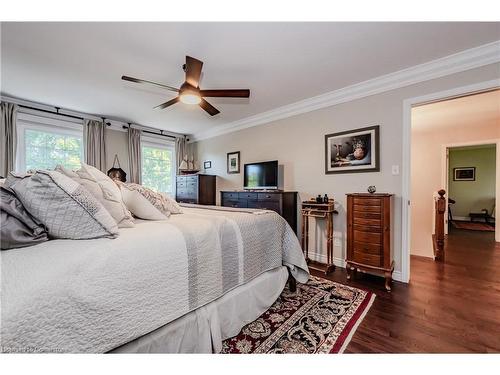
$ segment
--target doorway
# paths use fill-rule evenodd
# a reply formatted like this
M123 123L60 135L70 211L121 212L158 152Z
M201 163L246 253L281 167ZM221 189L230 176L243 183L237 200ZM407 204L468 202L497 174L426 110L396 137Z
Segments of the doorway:
M473 232L479 232L473 236L477 237L483 234L485 238L490 237L494 239L496 220L496 155L497 151L495 142L486 144L466 145L447 145L446 150L446 167L447 175L445 180L446 184L445 189L448 193L448 203L447 207L445 233L451 236L460 234L462 236L471 236Z
M500 146L498 123L500 117L498 104L500 96L500 92L497 81L491 81L416 98L405 100L404 105L404 128L403 183L403 252L402 256L403 266L402 274L404 280L409 281L410 259L411 250L416 248L412 245L412 239L416 237L422 239L421 243L423 251L419 255L432 257L433 207L433 194L448 185L447 181L448 177L446 162L446 145L457 146L467 146L477 144L494 144L497 151ZM483 115L488 112L492 117L497 116L489 132L480 130L484 127L477 115ZM495 173L495 207L498 207L498 195L500 174L498 170L500 162L498 152L496 152ZM434 121L425 124L415 133L414 125L419 114L421 119L434 117ZM489 93L492 104L491 111L479 106L476 103L483 100ZM426 223L427 232L414 236L414 225L419 223ZM427 189L415 188L411 184L416 180L433 183L428 184ZM448 127L436 125L455 113L455 119L450 122ZM427 139L424 143L425 147L418 149L414 144L417 139L423 140L426 135ZM496 240L500 242L500 233L497 227ZM414 161L421 164L420 173ZM438 131L434 136L428 137L433 131ZM455 111L456 107L462 108L462 112ZM421 207L426 207L428 212L422 211ZM425 201L419 205L418 198Z

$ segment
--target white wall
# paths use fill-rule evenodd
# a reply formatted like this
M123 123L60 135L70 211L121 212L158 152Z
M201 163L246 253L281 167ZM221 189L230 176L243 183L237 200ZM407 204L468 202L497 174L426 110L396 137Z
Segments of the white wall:
M496 145L492 145L483 147L451 148L449 151L449 180L448 184L449 196L456 201L452 209L454 218L460 217L467 219L470 212L479 212L486 208L491 215L493 206L495 205L496 179ZM453 176L454 168L460 168L463 167L475 167L475 181L454 181Z
M241 164L256 161L278 159L284 166L284 189L298 191L301 201L325 193L337 200L339 214L334 221L335 237L341 240L334 245L334 255L339 265L345 257L345 233L346 223L345 216L346 192L364 192L369 185L376 185L378 192L390 192L395 194L393 213L393 233L394 241L395 277L399 278L401 269L401 209L402 175L392 176L391 165L402 165L402 138L403 100L457 87L498 78L500 64L493 64L479 68L353 101L318 110L244 130L197 142L197 153L200 164L206 160L212 160L212 168L206 172L218 175L217 182L218 191L226 189L241 189L243 184L243 173L230 175L226 174L226 152L241 151ZM380 124L380 147L381 167L380 172L368 173L324 175L324 135L331 133L363 127ZM325 244L319 244L318 248L324 254Z
M129 180L130 174L129 167L128 142L127 133L123 131L115 130L108 128L107 127L105 135L106 159L106 171L110 169L113 165L114 157L117 153L121 168L127 173L127 180Z

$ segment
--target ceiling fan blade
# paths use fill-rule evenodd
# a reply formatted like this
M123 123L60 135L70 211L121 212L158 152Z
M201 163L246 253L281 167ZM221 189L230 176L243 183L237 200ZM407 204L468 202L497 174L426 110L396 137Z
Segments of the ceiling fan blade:
M219 89L215 90L200 90L200 95L203 97L225 97L244 98L248 98L250 95L250 90L246 89Z
M200 80L203 62L187 55L186 57L185 71L186 77L186 82L195 88L199 86L199 80Z
M177 95L177 97L159 105L153 108L156 109L163 109L168 107L178 102L179 101L179 97Z
M179 92L179 89L166 85L154 82L127 76L124 75L120 78L123 80L132 82L137 83L144 84L144 83L153 85L170 90L170 91Z
M199 106L207 112L212 116L216 115L221 112L218 110L209 103L204 99L202 97L200 104L199 102Z

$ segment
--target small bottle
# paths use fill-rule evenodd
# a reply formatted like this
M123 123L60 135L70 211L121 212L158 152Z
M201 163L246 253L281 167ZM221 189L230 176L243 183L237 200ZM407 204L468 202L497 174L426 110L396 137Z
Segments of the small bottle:
M316 199L316 203L322 203L322 198L320 194L319 193Z
M324 203L329 203L329 199L327 194L325 194L323 200Z

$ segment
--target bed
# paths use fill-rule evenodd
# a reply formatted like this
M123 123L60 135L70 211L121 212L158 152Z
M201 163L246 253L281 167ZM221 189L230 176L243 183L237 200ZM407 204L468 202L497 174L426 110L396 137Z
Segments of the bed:
M183 214L173 215L166 221L136 221L135 228L122 228L117 239L71 240L53 240L26 248L1 252L1 348L3 352L60 352L83 353L129 352L219 352L223 339L236 335L244 325L254 320L274 303L284 287L289 274L299 282L306 282L309 276L307 266L296 236L283 218L271 211L186 205Z

